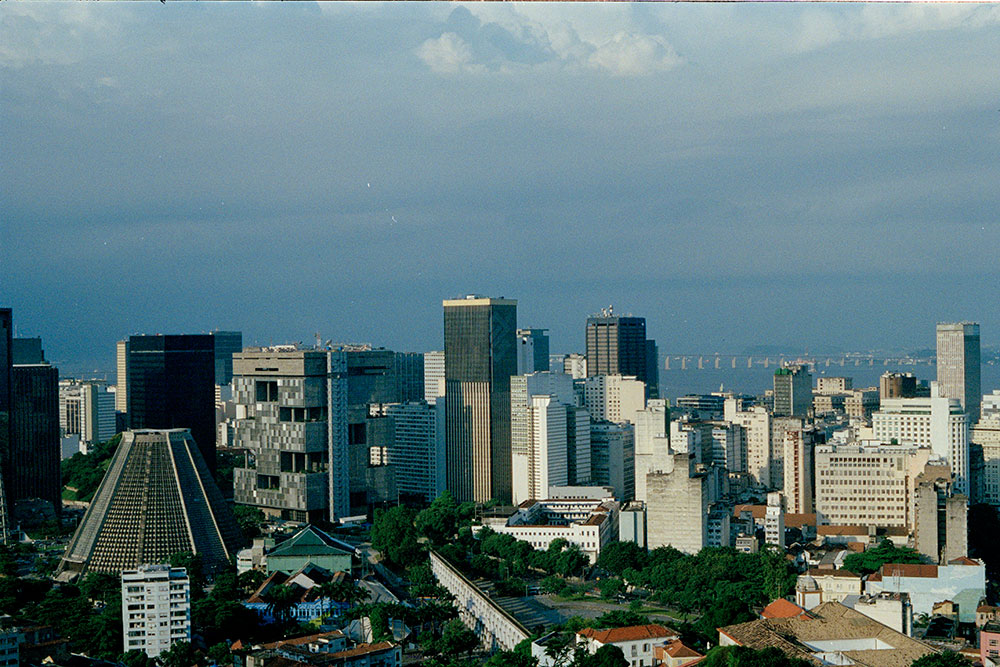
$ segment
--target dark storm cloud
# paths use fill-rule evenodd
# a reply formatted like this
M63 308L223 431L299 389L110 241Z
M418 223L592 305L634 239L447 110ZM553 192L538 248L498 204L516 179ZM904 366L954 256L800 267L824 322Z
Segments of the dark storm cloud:
M928 346L935 319L979 318L987 340L1000 324L995 300L1000 127L994 66L1000 47L996 7L755 6L313 5L5 5L0 6L0 144L3 150L2 301L13 305L23 333L43 335L51 355L68 363L111 365L114 340L128 333L243 328L252 342L324 338L371 341L409 350L440 347L440 298L474 290L517 297L522 323L553 328L553 350L579 348L581 318L607 302L646 316L663 349L800 339L843 347Z

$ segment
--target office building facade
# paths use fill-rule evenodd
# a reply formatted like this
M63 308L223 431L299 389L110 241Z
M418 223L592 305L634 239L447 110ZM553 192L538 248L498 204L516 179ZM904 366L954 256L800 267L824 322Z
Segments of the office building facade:
M0 542L6 544L10 535L10 528L6 487L8 483L8 468L10 464L10 453L12 434L12 361L12 310L8 308L0 308Z
M970 421L975 423L979 417L982 392L981 380L980 328L978 323L962 322L960 323L938 323L936 330L937 354L937 377L938 389L941 396L958 399L964 409L970 416Z
M591 484L595 486L606 486L614 488L616 499L623 503L633 500L635 495L635 444L634 427L629 423L615 423L607 421L592 421L590 425L591 465Z
M443 351L431 351L424 353L424 394L423 399L428 403L432 405L438 402L439 398L443 400L445 393L445 359Z
M124 340L116 342L116 379L115 406L116 412L124 414L127 413L127 379L128 357L128 341Z
M209 469L214 471L216 435L215 419L215 342L211 334L199 335L148 335L130 336L128 343L127 369L128 421L131 429L163 429L184 428L189 429Z
M214 354L215 376L214 383L218 386L226 386L231 383L233 372L233 355L242 351L243 346L242 337L242 332L236 331L212 331L212 336L214 344Z
M61 443L60 439L58 370L46 362L40 355L29 355L26 360L34 363L19 363L16 356L12 371L12 386L11 437L8 459L5 466L5 491L9 507L14 508L18 501L38 498L50 503L54 512L61 512L62 501L61 460Z
M774 390L774 403L773 416L778 417L806 417L812 404L812 384L811 375L807 366L794 364L780 368L775 371L773 386Z
M512 496L512 476L510 378L517 372L516 323L516 300L471 296L443 301L444 318L447 485L458 501L487 502L494 499L509 503Z
M610 421L615 423L634 422L636 413L645 408L645 390L642 382L634 377L615 375L595 375L587 378L584 382L584 405L593 419Z
M585 336L586 344L587 372L589 376L606 375L616 375L633 376L645 384L646 398L658 398L658 366L655 342L646 339L646 318L614 316L611 309L606 309L599 315L587 318Z
M517 374L522 375L549 370L549 342L548 329L530 328L530 329L517 329L517 346L518 362Z
M234 470L234 502L260 507L266 514L286 519L309 522L330 516L337 519L350 515L350 467L348 442L346 358L342 352L323 350L299 350L290 345L268 348L249 348L235 355L233 384L236 415L234 426L234 445L251 450L250 466Z
M396 469L396 486L401 500L415 499L419 502L430 503L446 489L445 427L444 404L431 405L424 401L382 405L383 414L391 420L392 442L386 449L386 463Z

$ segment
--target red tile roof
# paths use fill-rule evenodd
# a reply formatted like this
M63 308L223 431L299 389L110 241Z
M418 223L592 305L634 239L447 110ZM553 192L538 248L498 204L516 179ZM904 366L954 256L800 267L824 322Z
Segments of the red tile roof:
M785 618L794 617L806 614L806 610L784 598L778 598L766 606L760 615L764 618Z
M396 645L391 642L385 641L383 642L368 644L360 644L351 649L330 654L331 657L341 658L352 657L393 649Z
M890 579L895 576L925 578L936 578L938 575L938 565L916 564L903 564L893 563L891 564L885 564L876 572L869 576L869 581L882 581L887 578Z
M766 512L766 505L739 504L734 506L733 514L734 518L740 518L742 512L745 511L751 512L755 520L761 520L765 518Z
M786 513L784 517L784 523L786 528L801 528L804 526L816 526L817 520L815 513Z
M966 565L974 566L982 564L978 561L967 557L959 557L948 561L948 564L961 565Z
M680 636L678 632L666 626L655 624L633 626L600 630L586 628L577 632L578 636L586 637L602 644L649 639L676 638Z

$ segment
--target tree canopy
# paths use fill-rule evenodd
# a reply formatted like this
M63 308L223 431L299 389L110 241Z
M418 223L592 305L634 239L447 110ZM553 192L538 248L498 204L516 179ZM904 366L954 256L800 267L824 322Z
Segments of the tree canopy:
M757 650L741 646L715 647L708 652L705 659L699 663L699 667L812 667L813 663L797 658L790 657L778 649L773 647Z
M844 568L860 575L870 574L878 570L885 563L924 563L927 559L921 554L910 547L897 547L889 540L885 539L875 547L868 549L861 553L850 554L844 558Z
M941 653L929 654L921 657L911 663L911 667L969 667L972 663L967 659L958 653L951 651L945 651Z

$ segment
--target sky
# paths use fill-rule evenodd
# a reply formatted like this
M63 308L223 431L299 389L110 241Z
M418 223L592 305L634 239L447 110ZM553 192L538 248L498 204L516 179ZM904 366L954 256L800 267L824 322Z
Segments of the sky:
M695 4L169 3L1 3L0 11L0 305L12 307L18 335L42 337L49 358L72 372L114 369L114 342L130 334L242 329L247 345L322 340L367 342L409 352L442 348L442 299L470 292L519 299L519 325L550 328L552 352L582 350L585 317L605 306L644 317L663 354L739 352L752 345L785 345L813 351L933 348L935 321L978 320L984 347L1000 344L1000 76L1000 6L959 4Z

